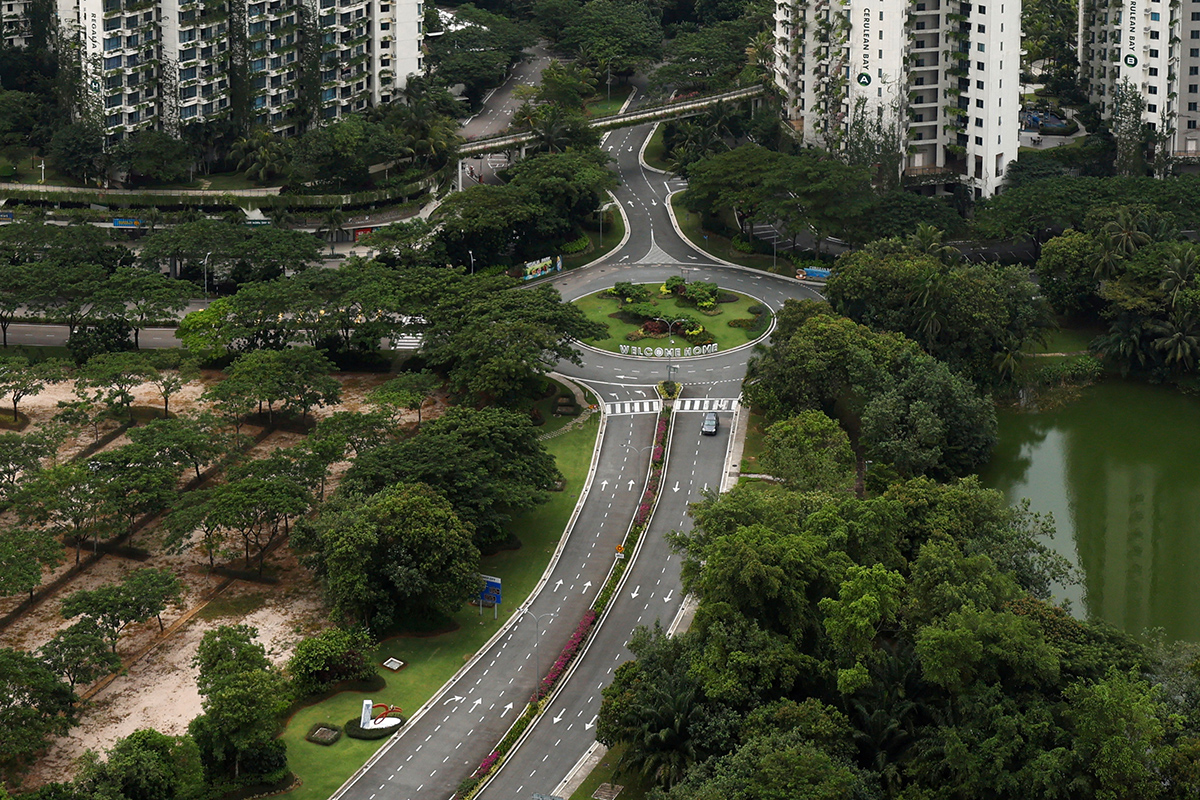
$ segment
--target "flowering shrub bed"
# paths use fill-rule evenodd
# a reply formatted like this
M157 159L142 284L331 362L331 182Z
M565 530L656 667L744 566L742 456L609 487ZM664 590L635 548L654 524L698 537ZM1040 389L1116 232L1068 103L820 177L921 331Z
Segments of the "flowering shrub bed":
M584 615L573 634L547 673L542 679L535 691L532 701L536 702L548 696L563 674L580 648L594 624L597 617L596 611L589 609Z
M609 602L625 570L627 560L623 559L618 561L592 607L586 612L569 640L536 688L529 704L497 747L480 764L470 777L460 783L455 797L459 800L471 800L491 773L499 768L505 756L542 709L544 700L553 690L581 649L597 619ZM634 522L624 542L624 552L631 552L639 537L644 532L660 488L671 413L663 411L656 428L651 474Z

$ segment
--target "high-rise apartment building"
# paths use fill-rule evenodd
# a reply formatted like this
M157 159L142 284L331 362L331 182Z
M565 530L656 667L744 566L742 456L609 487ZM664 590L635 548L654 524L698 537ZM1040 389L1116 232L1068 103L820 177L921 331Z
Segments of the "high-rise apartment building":
M1100 105L1102 114L1107 117L1114 112L1114 94L1126 79L1144 102L1143 120L1153 126L1162 138L1162 144L1174 157L1195 163L1200 156L1200 4L1195 0L1117 0L1112 2L1081 0L1078 48L1080 63L1080 76L1092 102Z
M104 124L110 143L139 128L150 127L176 132L181 126L220 119L236 111L277 132L293 132L299 116L331 120L390 100L404 88L408 77L424 70L421 47L424 7L418 0L55 0L61 44L76 49L81 65L81 99ZM5 16L5 36L19 46L24 43L26 27L8 21L10 7L18 20L32 0L0 0Z
M986 0L981 3L937 0L778 0L775 13L776 37L775 80L785 96L785 115L805 143L829 149L845 148L847 138L861 135L860 121L869 119L890 134L892 150L901 150L899 164L905 184L929 192L952 192L957 184L969 187L975 197L989 197L1001 188L1006 165L1018 156L1020 97L1020 0Z

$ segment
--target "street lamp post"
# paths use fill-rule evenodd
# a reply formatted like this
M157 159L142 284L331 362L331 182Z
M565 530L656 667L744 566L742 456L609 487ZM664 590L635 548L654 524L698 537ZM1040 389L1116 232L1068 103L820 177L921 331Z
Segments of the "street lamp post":
M673 344L672 331L674 324L685 321L682 317L669 322L664 318L654 318L655 321L661 321L668 325L668 336L671 347L667 348L667 375L666 380L668 383L672 380L671 376L673 371L677 369L673 364Z
M521 616L528 615L535 619L535 671L537 682L535 686L534 696L538 699L537 697L543 677L540 671L540 657L539 653L540 645L540 620L544 617L558 617L557 613L549 612L539 615L534 614L526 608L521 608Z
M473 250L468 250L469 255L470 259L470 267L472 276L474 272L474 263Z
M204 277L204 286L205 298L208 299L209 294L208 271L208 267L209 259L212 253L211 251L207 253L203 263Z

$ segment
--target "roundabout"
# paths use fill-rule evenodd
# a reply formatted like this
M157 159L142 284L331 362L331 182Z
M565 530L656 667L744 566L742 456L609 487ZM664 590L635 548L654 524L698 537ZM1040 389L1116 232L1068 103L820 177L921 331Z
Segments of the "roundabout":
M608 337L583 340L582 344L595 349L627 355L664 357L668 352L678 359L729 351L761 339L770 329L774 316L759 298L700 283L685 285L681 282L667 289L670 284L637 284L619 283L608 289L578 298L572 302L589 320L608 327ZM702 307L684 294L690 287L714 287L703 291L715 297Z

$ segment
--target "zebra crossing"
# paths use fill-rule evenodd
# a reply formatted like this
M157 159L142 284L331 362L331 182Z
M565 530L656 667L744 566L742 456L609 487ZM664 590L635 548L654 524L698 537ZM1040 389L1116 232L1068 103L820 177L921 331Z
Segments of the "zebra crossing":
M604 413L609 416L659 413L662 407L661 400L641 400L637 401L617 402L604 402Z
M695 398L678 400L676 410L680 412L732 411L738 409L737 400L732 398Z

